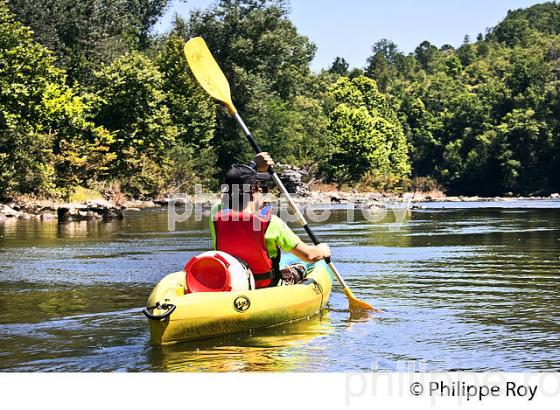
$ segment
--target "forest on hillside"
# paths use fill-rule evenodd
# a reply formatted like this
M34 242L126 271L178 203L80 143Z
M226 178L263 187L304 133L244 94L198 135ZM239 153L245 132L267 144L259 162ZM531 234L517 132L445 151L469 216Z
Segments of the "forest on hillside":
M224 169L232 163L247 161L251 156L250 148L225 110L209 98L196 83L183 57L183 42L193 36L203 36L230 81L235 104L259 142L277 161L303 167L318 179L339 185L398 191L439 187L451 194L501 195L506 194L546 194L560 190L560 3L550 2L508 12L502 21L474 39L466 37L462 45L437 47L425 40L411 53L405 54L389 39L372 39L372 52L364 68L349 67L342 55L318 74L309 69L317 47L289 21L289 2L280 0L219 0L207 9L194 10L187 18L177 17L169 33L157 36L152 29L168 7L171 0L0 0L0 201L21 195L66 199L79 187L106 193L119 192L137 198L189 191L196 182L215 190Z

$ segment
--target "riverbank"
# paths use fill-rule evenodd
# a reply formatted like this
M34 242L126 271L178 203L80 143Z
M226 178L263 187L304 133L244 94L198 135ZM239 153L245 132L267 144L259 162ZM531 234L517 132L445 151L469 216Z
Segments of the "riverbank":
M390 204L408 202L414 203L431 202L501 202L527 200L541 200L560 199L560 194L556 193L549 196L512 196L504 197L500 196L492 197L468 196L447 196L440 191L424 193L415 192L400 194L372 192L374 193L349 192L329 191L327 192L312 192L309 196L305 197L296 198L296 202L311 204L340 203L353 203L357 205L377 202Z
M109 200L94 200L68 203L49 200L17 200L0 205L0 223L10 219L68 222L90 220L108 221L114 219L123 219L125 211L132 212L148 208L161 208L171 205L198 204L209 208L215 201L217 196L204 195L197 200L194 196L186 196L179 198L167 198L160 200L129 200L118 204ZM298 196L294 198L297 203L303 205L352 204L356 207L389 207L398 204L411 203L412 208L422 208L422 202L429 202L454 203L461 202L493 202L555 200L560 200L560 194L556 193L545 197L532 196L528 197L517 196L503 197L456 196L447 196L439 191L424 193L408 193L402 194L371 192L345 192L333 190L334 191L313 191L304 196Z
M10 218L14 219L67 222L90 220L103 220L122 219L124 210L133 211L148 208L163 206L163 204L158 204L153 201L144 201L134 200L119 204L109 200L94 200L78 202L59 202L51 200L17 200L4 204L0 204L0 223Z

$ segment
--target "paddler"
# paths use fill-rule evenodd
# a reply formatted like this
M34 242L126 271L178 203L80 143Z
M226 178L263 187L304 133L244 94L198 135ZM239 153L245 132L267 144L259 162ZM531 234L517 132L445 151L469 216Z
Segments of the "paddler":
M305 264L299 263L280 268L279 266L281 251L292 253L301 260L309 263L316 262L332 255L327 244L309 245L303 242L287 225L282 219L272 213L271 206L264 206L263 193L268 192L268 184L272 176L266 171L274 164L268 153L262 151L247 165L234 164L226 173L222 187L222 202L213 208L210 217L210 228L214 249L228 253L245 263L251 270L255 279L256 288L295 284L303 280L307 272Z

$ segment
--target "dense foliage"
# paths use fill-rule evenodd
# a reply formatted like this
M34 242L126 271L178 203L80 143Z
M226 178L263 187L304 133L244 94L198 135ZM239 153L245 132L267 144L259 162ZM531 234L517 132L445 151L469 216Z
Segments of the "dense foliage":
M289 150L289 140L286 132L280 135L275 135L282 117L293 117L297 97L305 94L308 83L312 78L309 65L315 54L315 46L305 37L297 33L295 26L287 18L287 11L283 2L271 0L222 0L213 8L194 12L185 24L181 34L185 37L202 36L220 63L232 87L232 94L237 108L264 148L271 151L273 146L282 145ZM213 144L216 148L218 156L218 163L222 169L230 164L232 156L237 159L248 159L249 148L239 139L239 130L236 123L222 110L219 111L217 128ZM290 122L300 122L296 119L290 118ZM287 123L280 127L289 127Z
M146 48L149 42L149 31L163 14L171 0L40 0L9 0L10 8L20 21L34 30L35 39L54 52L57 58L57 65L67 71L71 81L89 82L93 71L102 63L109 63L115 58L129 51Z
M263 147L279 161L304 167L325 181L383 189L409 187L411 179L434 181L450 193L494 195L510 192L526 194L560 192L560 5L554 2L509 12L503 21L473 42L467 37L458 49L446 44L439 48L425 40L411 54L403 54L390 39L376 42L364 68L351 68L343 57L338 57L329 68L317 74L309 70L317 47L290 22L286 0L221 0L206 10L194 10L186 20L177 18L170 33L156 37L150 31L168 5L170 0L47 0L38 3L30 0L0 0L0 200L23 194L66 198L78 186L97 189L121 189L130 196L143 197L190 189L196 182L214 188L223 170L234 161L246 161L251 155L250 148L225 110L211 101L194 80L181 53L186 38L203 35L230 81L236 106Z
M351 80L346 77L342 77L330 87L329 96L336 102L328 114L328 128L334 140L333 148L327 166L330 173L338 180L355 181L368 176L380 176L402 178L407 176L411 172L407 154L408 149L406 140L401 126L395 113L387 102L386 97L378 91L376 82L362 75Z
M0 3L0 195L4 197L20 193L39 194L55 196L66 188L80 183L85 179L99 179L108 173L108 164L114 159L106 147L112 142L112 135L92 121L93 96L87 93L81 93L65 84L65 72L53 66L55 61L49 50L32 40L32 33L28 28L13 20L6 7Z
M504 20L475 42L466 37L463 45L456 49L448 45L438 48L426 41L419 45L413 54L405 56L389 40L382 40L373 47L374 54L370 59L366 74L376 80L389 95L398 111L409 141L414 176L432 177L453 193L492 195L510 192L526 194L541 194L559 190L560 142L559 114L560 76L560 6L556 3L538 4L526 10L510 11Z

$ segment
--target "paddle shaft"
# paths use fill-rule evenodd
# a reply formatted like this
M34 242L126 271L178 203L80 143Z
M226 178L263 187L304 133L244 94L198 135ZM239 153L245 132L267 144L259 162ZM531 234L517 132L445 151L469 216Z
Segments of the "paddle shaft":
M278 176L271 166L269 169L273 180L287 200L291 208L295 214L301 226L303 227L314 244L319 245L320 241L309 226L306 220L282 182ZM254 151L258 154L262 152L262 150L239 114L235 111L232 115L242 129ZM330 257L325 260L339 282L343 288L347 289L348 287L340 274L339 274Z

